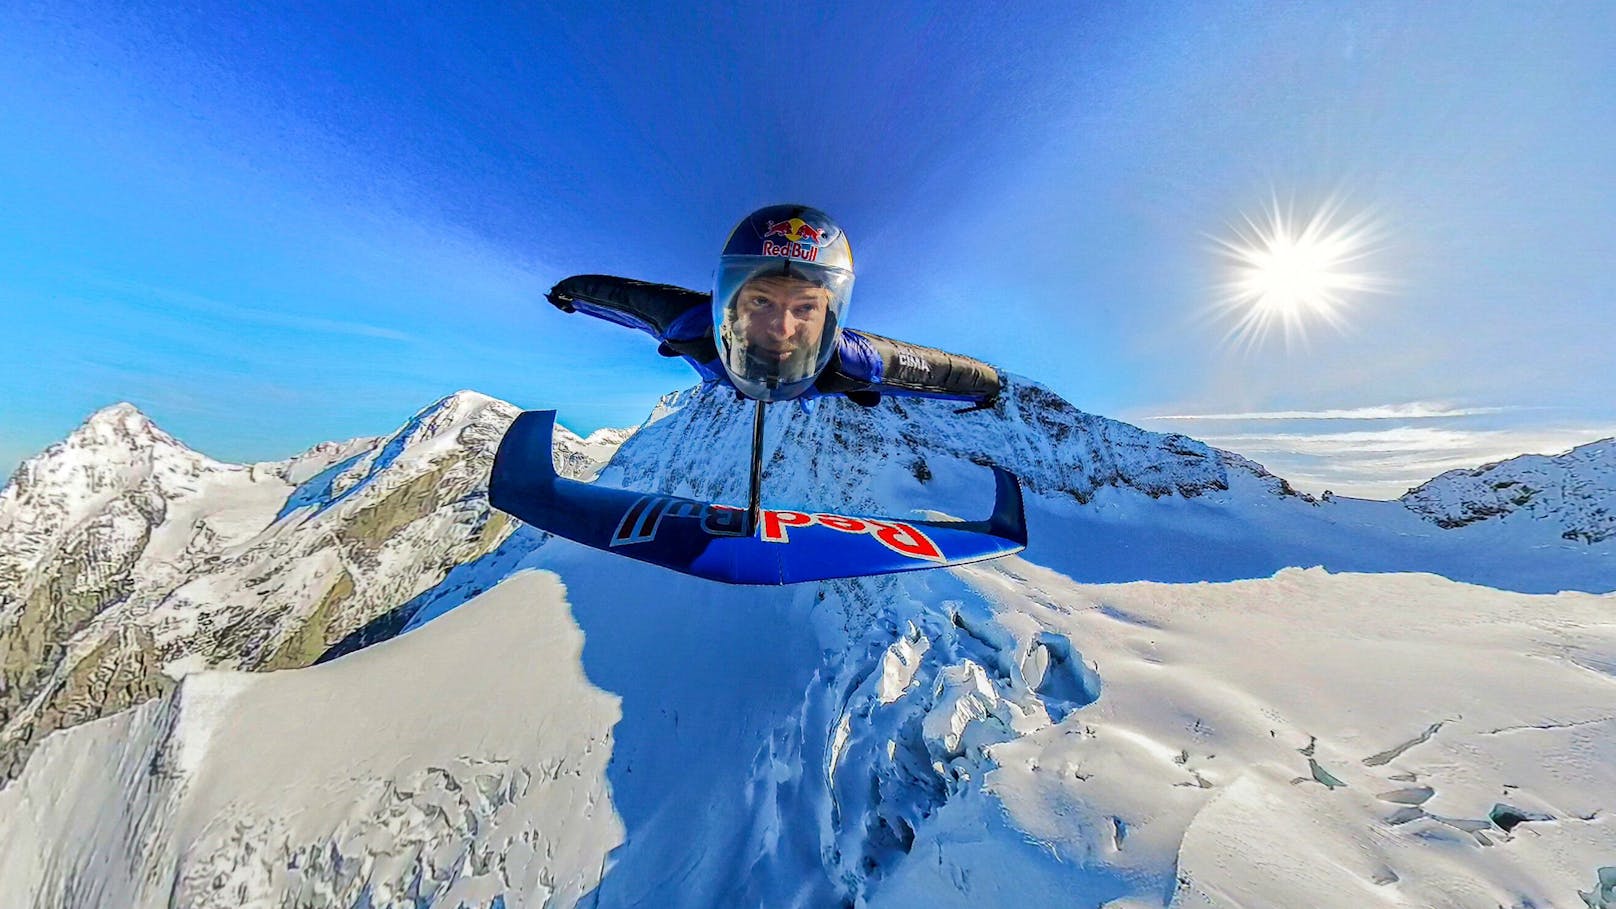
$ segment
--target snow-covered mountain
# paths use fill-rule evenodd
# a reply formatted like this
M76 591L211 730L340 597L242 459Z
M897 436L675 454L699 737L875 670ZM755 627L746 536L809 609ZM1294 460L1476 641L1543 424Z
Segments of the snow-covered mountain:
M1083 413L1032 382L1014 381L1000 409L957 415L942 401L770 408L766 500L816 509L979 516L992 496L983 463L1001 463L1024 477L1033 544L1023 556L958 569L765 590L714 585L549 538L489 514L481 491L493 446L515 409L465 392L426 409L393 435L307 455L300 472L255 464L281 491L212 531L230 544L197 548L194 576L160 594L104 594L39 676L109 678L106 641L135 640L165 681L124 701L141 705L37 741L42 731L99 715L67 685L36 684L6 727L37 748L0 803L0 906L1022 906L1600 906L1616 889L1611 793L1616 793L1614 542L1565 538L1562 515L1441 525L1413 503L1308 498L1241 456ZM751 410L721 391L698 389L669 396L629 438L557 436L557 466L586 478L621 440L598 482L736 501L743 496ZM35 480L6 498L2 533L26 527L32 557L4 577L25 579L69 571L72 534L100 513L95 496ZM3 616L33 615L41 604L3 587ZM311 668L252 674L193 670L303 667L321 655L348 654ZM1597 455L1566 467L1574 477L1609 475ZM0 654L28 623L0 618Z
M269 669L309 665L337 641L436 585L451 568L491 551L511 529L503 515L490 514L483 491L494 448L517 409L473 392L459 392L429 406L387 437L323 444L286 461L247 465L224 465L186 448L126 403L100 411L65 440L22 465L0 495L0 778L11 779L33 742L51 731L123 709L164 693L184 672L206 667ZM592 478L621 436L600 433L588 440L558 431L557 468L571 477Z
M1449 471L1402 496L1401 502L1444 528L1457 528L1483 521L1514 522L1549 522L1564 539L1592 544L1603 542L1616 535L1616 439L1606 439L1578 447L1558 456L1527 455L1469 470Z
M1253 461L1181 435L1156 433L1081 411L1036 383L1012 378L1000 408L958 415L948 402L889 401L871 410L840 400L820 401L810 414L793 407L771 407L765 437L770 452L765 498L788 506L853 513L895 514L936 510L972 519L984 515L991 502L992 482L980 464L997 463L1018 474L1028 495L1029 558L1088 582L1229 580L1268 576L1284 567L1320 565L1336 571L1427 571L1464 581L1526 592L1616 590L1616 545L1588 545L1563 535L1572 513L1558 519L1548 500L1534 520L1492 521L1445 528L1405 502L1306 496ZM601 474L602 483L731 502L745 501L751 410L732 396L698 389L669 396ZM1599 506L1599 480L1616 470L1616 457L1607 449L1568 468L1593 509Z

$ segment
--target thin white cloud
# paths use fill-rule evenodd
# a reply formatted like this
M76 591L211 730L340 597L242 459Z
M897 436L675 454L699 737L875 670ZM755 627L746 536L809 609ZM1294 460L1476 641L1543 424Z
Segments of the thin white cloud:
M266 310L230 301L220 300L177 289L123 281L92 280L92 284L117 292L130 295L123 300L124 305L139 305L142 297L178 308L224 320L283 328L314 333L344 335L399 342L412 342L417 340L414 336L391 328L352 320L336 319L287 311Z
M1245 433L1204 435L1201 439L1225 447L1233 446L1240 450L1281 451L1315 455L1331 455L1346 452L1357 454L1391 454L1472 449L1482 441L1516 434L1509 431L1474 431L1413 427L1397 427L1392 429L1325 433Z
M1330 489L1338 493L1373 498L1391 498L1448 470L1473 468L1525 454L1557 454L1616 433L1616 426L1581 428L1528 428L1468 431L1442 428L1404 426L1390 429L1326 433L1243 433L1201 436L1206 443L1250 457L1304 490L1315 492Z
M1435 402L1407 402L1409 403L1376 405L1347 409L1272 411L1229 413L1158 415L1147 419L1182 421L1277 421L1300 420L1395 420L1455 418L1504 413L1519 408L1499 407L1479 407L1461 408Z

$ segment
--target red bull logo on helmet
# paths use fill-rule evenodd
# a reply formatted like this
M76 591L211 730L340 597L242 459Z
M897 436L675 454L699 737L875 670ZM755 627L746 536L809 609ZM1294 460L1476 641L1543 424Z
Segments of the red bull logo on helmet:
M817 260L820 249L828 245L832 240L829 230L818 228L797 217L776 221L772 220L767 223L762 245L762 255L778 256L812 262ZM772 242L777 237L785 242Z
M800 218L795 217L781 221L769 221L764 236L766 238L780 236L794 243L826 246L830 241L826 231L817 228Z
M818 258L819 248L792 243L780 244L765 240L762 245L762 254L766 256L777 256L813 262Z

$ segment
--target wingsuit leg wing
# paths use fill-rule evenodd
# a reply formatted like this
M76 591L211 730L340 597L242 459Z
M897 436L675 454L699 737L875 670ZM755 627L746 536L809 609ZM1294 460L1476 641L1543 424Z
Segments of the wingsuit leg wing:
M493 506L539 529L598 550L612 552L689 575L732 584L773 585L900 572L963 564L1019 552L1028 542L1020 485L1010 472L994 467L996 490L993 512L984 520L969 522L922 521L765 509L757 526L748 533L745 508L605 487L559 477L552 462L554 411L530 411L517 416L496 453L490 479L489 499Z

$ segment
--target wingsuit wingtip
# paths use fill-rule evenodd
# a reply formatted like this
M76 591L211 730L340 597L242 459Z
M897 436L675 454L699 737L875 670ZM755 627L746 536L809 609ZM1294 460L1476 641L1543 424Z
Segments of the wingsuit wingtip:
M994 510L990 518L990 532L999 537L1013 541L1025 548L1028 541L1023 495L1018 477L1007 469L994 465L992 469L995 477L996 489Z
M523 489L553 483L557 478L553 463L553 434L556 410L526 411L519 414L505 434L496 452L489 479L489 502L495 508L512 513L519 507L518 499Z

